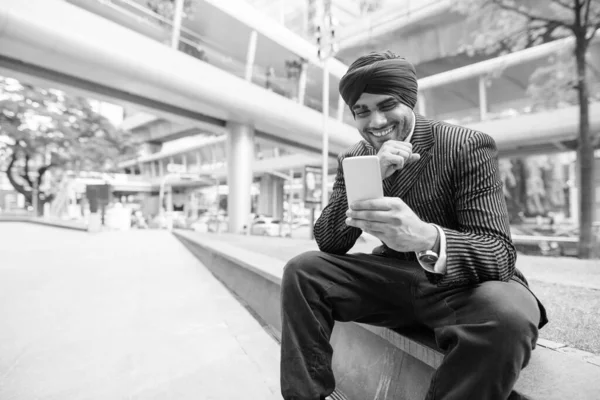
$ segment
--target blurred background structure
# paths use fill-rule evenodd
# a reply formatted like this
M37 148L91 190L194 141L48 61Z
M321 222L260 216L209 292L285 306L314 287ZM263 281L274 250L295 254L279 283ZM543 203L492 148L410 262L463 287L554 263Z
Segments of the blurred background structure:
M0 208L5 212L27 209L40 215L89 221L120 229L136 227L188 228L202 231L307 237L333 182L339 151L359 140L352 118L336 90L340 79L353 59L372 50L389 49L413 62L419 76L420 96L416 111L430 118L459 124L491 134L498 144L501 171L515 237L521 238L520 249L549 255L576 255L589 259L600 246L600 47L596 30L600 24L599 2L578 0L526 1L520 6L504 0L102 0L1 0L0 17L0 148L4 173L0 178Z
M338 82L354 59L373 50L392 50L415 64L419 80L418 114L486 132L496 140L513 241L520 253L516 264L548 311L550 324L543 329L530 361L514 388L527 399L598 399L600 358L600 93L600 0L0 0L0 343L0 399L151 399L280 399L278 333L281 326L280 299L283 265L297 254L317 248L311 229L331 191L339 152L361 140L351 114L338 94ZM430 331L405 333L362 324L336 324L332 338L334 370L339 384L331 399L424 398L432 376L443 356ZM370 252L379 242L365 233L350 252Z

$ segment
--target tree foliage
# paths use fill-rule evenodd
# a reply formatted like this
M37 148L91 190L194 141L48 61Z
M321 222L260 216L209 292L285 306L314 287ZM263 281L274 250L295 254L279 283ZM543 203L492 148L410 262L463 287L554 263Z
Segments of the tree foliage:
M112 170L121 158L134 153L134 146L130 134L116 129L109 120L95 111L86 99L70 96L56 90L49 90L22 83L12 79L0 77L0 152L4 159L5 171L10 182L17 191L23 194L28 202L32 202L33 187L41 187L47 172L52 169L59 170ZM40 193L39 200L41 204L52 200L54 194L50 191Z
M147 7L156 13L169 20L169 22L173 20L175 14L175 10L176 0L147 0L146 3ZM193 4L192 0L184 0L183 13L183 18L188 18L193 12Z
M533 99L538 101L537 107L549 108L576 103L579 107L579 138L577 151L580 178L579 203L580 214L579 219L580 230L579 251L580 257L589 258L594 247L592 229L596 204L594 182L594 149L600 142L600 135L590 130L589 102L598 96L597 83L590 79L592 70L588 65L588 51L591 43L600 27L600 1L596 0L453 0L454 9L466 15L467 23L471 30L471 40L464 46L469 53L480 52L494 55L498 55L523 49L569 36L573 39L565 54L558 54L550 57L551 61L546 67L538 70L531 76L529 92Z

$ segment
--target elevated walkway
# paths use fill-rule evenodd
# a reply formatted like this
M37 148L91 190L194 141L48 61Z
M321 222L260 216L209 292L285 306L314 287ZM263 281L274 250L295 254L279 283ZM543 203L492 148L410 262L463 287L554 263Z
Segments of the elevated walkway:
M322 115L318 112L162 44L150 38L63 1L55 0L4 0L0 15L0 73L49 85L127 104L135 104L147 110L187 121L199 121L208 132L213 125L220 132L229 122L250 123L256 128L256 136L301 146L305 149L320 152L322 141ZM506 136L506 129L486 129L496 140L500 150L507 154L514 150L520 151L560 139L562 148L569 149L577 138L575 109L564 111L569 123L557 134L554 123L538 113L535 134L531 132L530 116L510 118L511 136ZM331 118L328 122L331 157L360 139L354 127ZM600 126L600 114L591 110L591 128L595 130ZM497 126L498 121L483 123Z
M17 400L46 399L76 400L139 399L217 400L248 399L273 400L281 398L279 387L279 350L277 344L231 293L170 234L164 231L105 232L94 234L15 222L0 223L0 245L2 257L0 264L0 398Z

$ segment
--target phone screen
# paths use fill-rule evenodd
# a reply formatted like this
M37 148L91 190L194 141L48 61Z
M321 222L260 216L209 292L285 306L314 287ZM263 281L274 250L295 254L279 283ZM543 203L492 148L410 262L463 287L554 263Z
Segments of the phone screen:
M379 198L383 198L383 187L378 156L359 156L345 158L342 163L347 196L349 207L354 201Z

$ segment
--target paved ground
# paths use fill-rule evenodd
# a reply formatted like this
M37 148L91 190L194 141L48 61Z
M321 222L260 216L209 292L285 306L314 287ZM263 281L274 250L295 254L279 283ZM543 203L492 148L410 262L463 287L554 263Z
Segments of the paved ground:
M278 384L279 350L277 344L215 278L169 233L161 231L106 232L94 234L20 223L0 223L0 400L54 399L59 400L175 399L216 400L250 399L265 400L280 398Z

